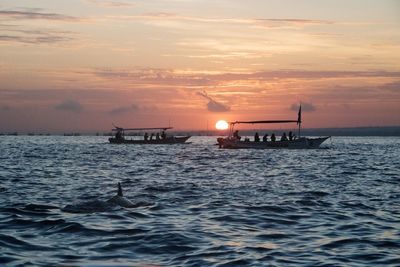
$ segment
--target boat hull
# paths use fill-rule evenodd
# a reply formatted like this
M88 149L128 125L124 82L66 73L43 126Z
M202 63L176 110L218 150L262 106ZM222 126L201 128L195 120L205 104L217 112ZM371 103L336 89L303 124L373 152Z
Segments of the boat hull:
M290 149L315 149L319 147L322 143L330 137L308 138L303 137L295 140L289 141L278 141L274 142L270 141L266 142L242 141L232 138L218 138L217 140L220 148L231 149L283 149L281 148Z
M109 142L113 144L156 144L154 145L161 144L181 144L186 142L191 136L186 136L182 137L167 137L166 139L162 139L156 140L157 139L151 140L144 140L124 139L118 139L113 137L109 138Z

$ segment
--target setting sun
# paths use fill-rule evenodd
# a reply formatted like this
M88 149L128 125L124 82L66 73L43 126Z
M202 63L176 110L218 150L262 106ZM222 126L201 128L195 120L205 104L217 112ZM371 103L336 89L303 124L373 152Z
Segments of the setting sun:
M216 124L216 126L215 124L216 129L220 130L224 130L228 129L228 126L229 128L228 122L227 122L224 120L219 120Z

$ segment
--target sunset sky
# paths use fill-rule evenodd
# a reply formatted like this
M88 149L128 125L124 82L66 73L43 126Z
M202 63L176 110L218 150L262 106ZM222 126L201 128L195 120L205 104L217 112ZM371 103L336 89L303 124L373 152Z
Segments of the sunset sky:
M303 126L308 128L400 125L400 1L396 0L212 0L22 0L0 0L0 132L21 131L53 132L78 131L106 131L112 128L112 123L127 127L146 127L171 125L178 129L206 129L208 124L211 129L217 120L297 119L297 104L303 105Z

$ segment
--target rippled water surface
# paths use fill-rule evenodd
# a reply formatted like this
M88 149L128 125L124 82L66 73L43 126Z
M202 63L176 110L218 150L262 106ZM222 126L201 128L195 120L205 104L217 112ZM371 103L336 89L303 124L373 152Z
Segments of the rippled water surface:
M0 265L125 266L400 266L400 137L374 138L334 138L326 143L329 149L307 150L219 150L213 137L191 137L191 144L150 146L130 145L109 145L105 137L18 136L0 136ZM122 183L125 197L135 204L135 208L124 208L117 205L108 205L107 200L116 195L118 182Z

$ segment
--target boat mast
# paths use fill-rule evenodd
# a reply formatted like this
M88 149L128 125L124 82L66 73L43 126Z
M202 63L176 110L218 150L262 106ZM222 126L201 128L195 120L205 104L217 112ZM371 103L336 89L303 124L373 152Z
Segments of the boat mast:
M301 105L300 103L298 114L298 118L297 122L298 126L298 136L300 139L301 135Z
M299 123L298 128L298 133L299 139L301 137L300 132L301 134L301 125L300 127L301 123Z

